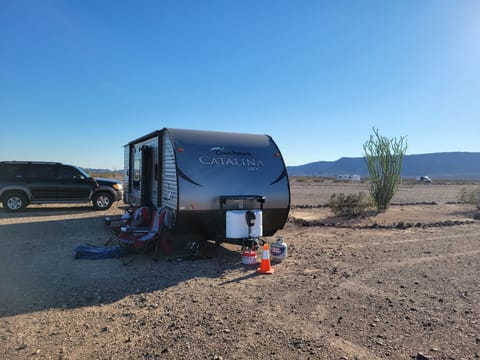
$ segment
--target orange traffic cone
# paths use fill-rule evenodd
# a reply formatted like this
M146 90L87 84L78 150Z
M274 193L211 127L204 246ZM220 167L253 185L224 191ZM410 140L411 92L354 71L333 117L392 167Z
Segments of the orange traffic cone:
M270 261L270 256L268 243L263 245L263 250L261 263L259 268L257 269L257 273L268 274L273 274L274 270L271 266Z

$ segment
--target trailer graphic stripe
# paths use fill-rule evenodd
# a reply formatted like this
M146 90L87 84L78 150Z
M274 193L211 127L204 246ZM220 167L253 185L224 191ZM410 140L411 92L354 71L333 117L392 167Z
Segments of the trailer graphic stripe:
M287 176L287 170L284 168L282 172L277 179L273 181L270 185L273 185L277 183L285 177Z
M182 170L177 167L177 175L187 181L193 184L198 186L202 187L204 186L196 182L186 175Z

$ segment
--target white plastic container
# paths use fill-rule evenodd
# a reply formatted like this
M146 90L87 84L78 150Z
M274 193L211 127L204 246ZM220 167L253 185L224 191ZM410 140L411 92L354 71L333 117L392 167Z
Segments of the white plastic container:
M253 237L260 237L263 235L262 214L262 210L249 210L254 213L255 217L255 223L251 228L251 232L249 235L249 227L246 220L246 213L248 210L228 210L226 213L226 237L233 239L239 239Z

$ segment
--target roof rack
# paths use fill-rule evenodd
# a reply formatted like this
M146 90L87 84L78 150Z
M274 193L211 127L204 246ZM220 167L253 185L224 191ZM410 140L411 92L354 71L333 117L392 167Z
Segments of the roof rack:
M28 165L35 164L44 164L59 165L63 165L62 163L58 162L51 162L33 161L17 161L13 160L15 161L0 161L0 164L30 164Z

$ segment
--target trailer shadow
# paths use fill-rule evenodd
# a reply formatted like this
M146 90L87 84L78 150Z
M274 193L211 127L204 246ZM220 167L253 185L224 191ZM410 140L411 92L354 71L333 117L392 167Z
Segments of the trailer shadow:
M120 300L130 295L158 291L195 278L221 278L225 272L242 266L241 262L240 249L231 250L226 247L209 243L208 258L191 260L182 253L161 257L156 261L148 254L135 254L125 266L121 259L83 260L74 259L73 250L76 245L88 243L102 247L108 236L104 226L104 215L95 217L40 221L37 217L28 222L0 225L0 245L3 249L0 253L0 317L10 316L52 309L68 309L112 303Z

